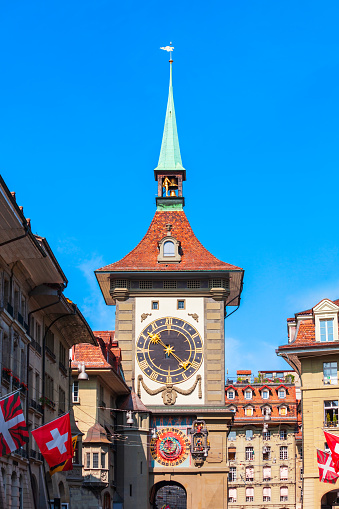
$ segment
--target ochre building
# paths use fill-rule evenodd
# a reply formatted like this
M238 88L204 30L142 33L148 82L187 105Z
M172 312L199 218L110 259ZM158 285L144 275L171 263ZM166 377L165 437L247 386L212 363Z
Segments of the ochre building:
M143 456L142 446L133 466L125 467L123 481L117 485L117 492L123 500L123 509L174 507L181 509L222 509L227 507L228 478L227 447L227 434L233 415L225 405L224 388L225 379L224 358L224 319L228 306L239 306L244 271L236 266L220 261L204 248L194 234L184 211L183 185L186 180L186 171L182 164L177 133L172 86L172 63L170 59L170 85L164 131L159 161L154 173L157 187L156 212L145 236L135 248L121 260L97 270L96 274L106 305L116 305L116 338L122 353L122 362L126 383L134 388L137 395L150 412L150 423L148 457ZM134 473L140 464L146 462L148 473L148 486L145 492L138 484L144 479Z
M325 299L310 309L302 312L296 313L295 317L288 319L288 344L279 347L278 352L300 375L301 381L302 403L303 455L303 508L326 509L339 506L339 488L329 484L320 482L317 464L317 449L327 450L323 429L338 435L338 405L339 397L338 374L339 349L338 324L339 300L333 301Z

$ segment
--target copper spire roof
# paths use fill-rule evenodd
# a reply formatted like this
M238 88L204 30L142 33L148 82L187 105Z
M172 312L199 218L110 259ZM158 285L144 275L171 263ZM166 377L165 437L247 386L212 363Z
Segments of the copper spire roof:
M199 241L194 234L184 211L157 211L155 214L146 234L136 247L121 260L98 269L97 272L163 271L161 272L184 271L243 271L241 268L219 260L208 251ZM158 243L166 234L166 224L171 224L172 228L171 233L181 244L182 253L181 258L181 262L177 264L158 264Z

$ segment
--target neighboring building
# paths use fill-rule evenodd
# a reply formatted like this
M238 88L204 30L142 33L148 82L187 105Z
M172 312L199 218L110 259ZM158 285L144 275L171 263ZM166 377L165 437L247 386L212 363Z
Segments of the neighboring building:
M116 305L116 338L121 348L125 378L128 385L135 383L135 391L152 414L150 444L151 462L146 454L138 460L149 467L149 489L143 488L144 479L135 475L137 470L125 471L124 509L140 509L159 508L167 504L182 509L205 508L224 509L227 498L228 468L226 451L227 431L232 419L232 414L225 405L224 318L229 305L239 307L243 278L243 269L216 259L196 238L184 211L183 183L186 179L186 171L182 165L175 116L172 83L172 60L170 60L170 84L164 132L158 165L154 171L158 192L156 200L157 210L145 236L136 247L121 260L95 271L106 305ZM192 427L195 433L190 441Z
M300 375L302 394L303 468L303 508L326 508L337 507L338 489L328 484L320 482L317 462L316 449L325 450L326 446L323 430L327 430L335 434L339 434L338 423L339 418L338 413L339 396L338 375L339 349L338 324L339 300L332 301L326 298L310 309L302 312L296 313L295 317L287 319L288 331L288 344L278 347L277 354L285 359Z
M72 371L73 379L72 394L75 419L78 427L83 434L82 449L78 447L77 460L82 466L83 484L72 497L74 507L82 507L82 509L95 509L99 506L105 509L111 509L113 500L117 508L125 490L129 492L129 483L124 487L125 471L131 473L135 468L140 477L139 482L141 487L147 488L147 463L141 464L142 458L147 457L149 426L148 412L134 393L130 394L130 390L125 383L121 366L121 350L114 338L114 331L94 332L98 345L80 344L72 348ZM133 427L128 426L126 414L128 410L133 410Z
M68 349L78 342L94 342L94 337L86 321L76 306L63 295L67 280L46 240L32 233L29 219L25 218L22 208L17 205L14 193L10 193L5 183L0 177L0 348L1 376L0 395L4 396L17 388L21 388L21 400L29 430L36 428L70 409L70 386ZM74 483L82 483L82 477L69 479L62 473L55 473L46 486L44 466L40 453L29 433L29 443L11 455L0 457L0 506L15 509L46 509L48 500L61 499L63 509L67 507L70 500L70 489Z
M225 399L228 409L234 413L234 422L228 437L228 457L230 470L229 475L228 508L241 509L248 505L258 508L268 508L272 507L294 509L300 509L300 483L298 484L300 473L300 461L296 456L297 449L296 438L298 431L298 402L292 380L293 373L289 372L287 376L272 380L266 378L259 380L263 375L253 378L250 370L245 371L237 371L237 382L233 383L229 379L225 388Z

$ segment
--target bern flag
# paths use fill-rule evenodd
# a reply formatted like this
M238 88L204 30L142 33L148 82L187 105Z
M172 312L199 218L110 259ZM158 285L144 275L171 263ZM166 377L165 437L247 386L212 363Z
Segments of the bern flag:
M331 455L321 450L317 450L317 460L319 472L319 480L322 482L335 484L338 477L338 475L335 470Z
M2 456L18 449L19 447L28 442L28 432L21 404L19 392L17 392L5 398L0 401L0 445L1 449L0 454Z
M73 457L73 452L71 430L69 413L68 413L60 417L32 431L32 433L42 454L50 467L57 465Z
M330 449L335 470L337 473L339 470L339 436L324 431L324 433L329 450Z

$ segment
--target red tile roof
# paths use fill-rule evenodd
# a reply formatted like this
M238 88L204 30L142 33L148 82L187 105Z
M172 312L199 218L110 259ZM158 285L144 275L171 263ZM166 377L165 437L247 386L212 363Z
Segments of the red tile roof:
M251 370L237 370L237 375L251 375Z
M194 234L184 211L157 211L155 214L146 234L136 247L121 260L98 269L98 271L169 271L197 271L204 270L209 271L213 270L218 271L238 271L242 270L241 268L221 261L211 254L199 241ZM158 263L158 243L165 237L167 232L166 227L167 223L172 225L171 235L181 243L181 262L176 264L169 263L168 265L163 263Z
M121 350L118 346L118 341L112 341L115 331L93 331L93 333L96 338L98 345L94 346L86 343L81 343L73 346L72 351L72 367L77 368L79 362L84 362L86 368L92 369L103 368L113 368L117 371L121 361Z

